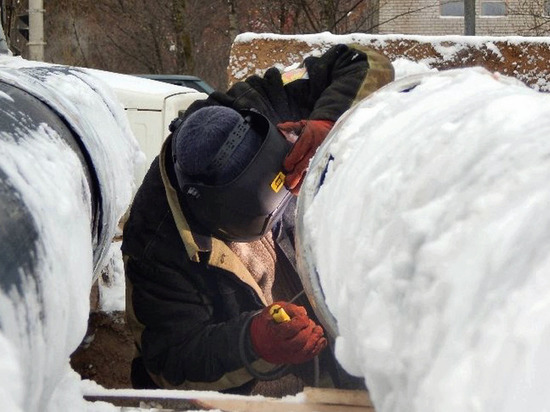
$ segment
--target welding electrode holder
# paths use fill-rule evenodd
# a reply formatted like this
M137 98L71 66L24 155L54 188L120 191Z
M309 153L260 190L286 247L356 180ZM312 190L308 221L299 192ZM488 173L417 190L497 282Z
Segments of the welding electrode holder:
M254 312L248 316L240 332L239 339L239 355L247 371L256 379L266 381L278 379L286 374L289 367L289 365L281 365L267 372L261 372L255 369L252 365L252 363L247 357L245 349L245 341L253 318L263 310L259 310Z

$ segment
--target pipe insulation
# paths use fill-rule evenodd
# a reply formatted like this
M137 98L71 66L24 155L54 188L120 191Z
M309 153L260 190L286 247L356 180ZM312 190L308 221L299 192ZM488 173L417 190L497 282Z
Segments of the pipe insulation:
M335 344L336 358L348 373L364 378L376 411L487 411L548 410L550 403L547 387L550 356L550 211L550 95L535 91L514 79L479 68L464 68L401 78L378 90L343 115L313 158L298 200L297 227L300 272L307 292Z
M70 354L77 348L86 332L91 285L103 266L120 218L130 202L134 190L133 175L141 156L122 109L108 88L97 79L76 69L60 66L38 65L34 67L0 68L0 410L46 411L67 366Z

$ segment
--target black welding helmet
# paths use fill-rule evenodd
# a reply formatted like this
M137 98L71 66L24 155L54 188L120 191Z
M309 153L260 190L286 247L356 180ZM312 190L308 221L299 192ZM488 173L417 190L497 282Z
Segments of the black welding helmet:
M211 127L218 129L216 133L220 134L218 118L220 109L206 107L195 112L210 110L216 116L210 119L201 115L199 123L193 113L174 133L172 152L176 175L182 195L182 199L192 218L216 237L229 241L244 242L258 239L267 233L281 216L292 195L284 186L283 161L291 145L272 123L266 117L254 110L244 110L237 112L232 109L222 108L238 114L234 123L221 127L225 129L223 140L207 158L206 164L195 166L189 164L197 161L196 151L191 157L189 142L200 151L211 139L209 131L203 132ZM228 165L235 166L235 160L245 160L240 168L230 167L235 172L226 179L216 177L216 171L229 169ZM242 155L245 146L251 154L247 157ZM224 120L228 118L224 113Z

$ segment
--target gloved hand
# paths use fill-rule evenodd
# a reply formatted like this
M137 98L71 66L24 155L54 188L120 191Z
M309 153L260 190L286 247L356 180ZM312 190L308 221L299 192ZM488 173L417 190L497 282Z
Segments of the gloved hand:
M308 167L309 162L334 125L334 121L324 120L303 120L296 122L288 122L277 124L278 129L290 140L292 135L299 135L298 139L286 157L283 163L283 167L287 173L285 180L285 185L293 194L298 195L305 173Z
M253 318L250 328L250 333L253 349L262 359L275 364L297 364L305 362L311 359L321 352L328 345L322 328L314 323L308 316L304 308L287 302L275 302ZM289 316L291 320L283 321L280 317L277 322L269 310L275 305L280 305Z

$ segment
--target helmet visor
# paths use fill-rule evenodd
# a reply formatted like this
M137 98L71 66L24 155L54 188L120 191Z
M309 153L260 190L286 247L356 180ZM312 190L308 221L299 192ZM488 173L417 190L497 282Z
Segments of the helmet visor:
M264 116L252 110L240 112L257 133L264 137L262 145L254 157L241 173L231 181L222 185L207 184L189 179L180 180L178 172L178 180L183 193L185 202L194 218L212 234L223 239L233 241L249 241L260 238L270 230L281 215L292 196L284 186L284 175L282 171L282 163L291 145L271 122Z

